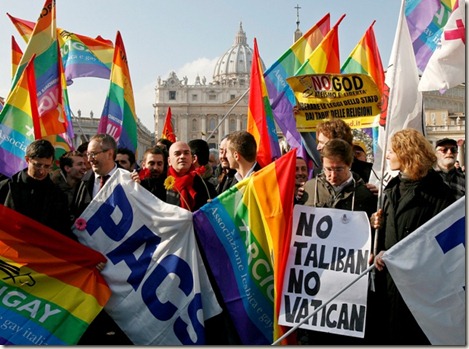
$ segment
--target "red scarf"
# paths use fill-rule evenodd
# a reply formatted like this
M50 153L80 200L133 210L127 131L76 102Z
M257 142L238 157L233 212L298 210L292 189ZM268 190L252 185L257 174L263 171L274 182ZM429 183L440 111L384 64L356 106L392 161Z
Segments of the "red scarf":
M187 209L191 211L195 204L195 200L196 192L193 187L194 177L202 170L196 169L192 165L187 173L182 175L177 173L173 168L174 167L169 166L168 171L169 175L174 177L175 181L174 186L175 191L179 192L181 198L180 201L180 207ZM203 171L205 169L202 167Z

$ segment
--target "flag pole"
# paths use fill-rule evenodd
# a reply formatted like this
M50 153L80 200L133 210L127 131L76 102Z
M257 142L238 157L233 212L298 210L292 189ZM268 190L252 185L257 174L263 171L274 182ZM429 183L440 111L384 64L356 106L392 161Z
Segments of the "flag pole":
M384 146L382 151L381 166L381 176L379 180L378 196L377 209L378 210L382 207L383 195L383 190L384 174L386 162L386 157L387 147L389 135L390 123L392 116L390 113L392 105L392 98L388 98L387 114L386 119L385 131ZM397 56L398 52L397 47L399 47L399 41L396 46L396 40L400 39L401 35L404 6L404 0L402 0L401 5L395 38L393 45L391 61L394 64L397 60ZM374 237L373 246L373 254L376 258L378 246L378 242L379 228L376 228ZM370 289L375 292L375 271L370 272ZM395 67L393 67L393 75L391 81L394 89L394 86L396 71ZM392 67L392 63L388 68ZM391 90L390 93L394 93Z
M328 304L336 298L341 294L348 289L360 279L375 268L374 264L372 264L355 279L335 294L328 300L322 304L317 308L310 314L308 316L298 323L283 335L270 345L278 345L281 341L287 337L298 328L326 306Z
M219 128L222 123L231 112L240 102L245 95L249 92L250 88L248 88L239 98L233 105L229 110L223 117L215 128L215 129L212 130L207 139L208 140L210 140L216 130Z

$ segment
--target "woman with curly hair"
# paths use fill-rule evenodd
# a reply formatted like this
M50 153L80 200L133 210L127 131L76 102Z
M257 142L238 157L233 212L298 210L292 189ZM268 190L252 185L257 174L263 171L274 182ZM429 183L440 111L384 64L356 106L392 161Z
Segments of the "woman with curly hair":
M377 276L383 276L383 289L385 312L382 317L386 338L385 344L404 344L408 345L423 344L429 345L430 343L405 303L390 275L387 271L382 256L385 251L403 239L440 212L455 200L451 197L451 192L438 174L432 169L436 159L433 147L422 134L414 129L405 129L395 133L390 140L390 146L386 155L391 170L398 170L399 174L391 180L384 190L384 197L382 209L372 215L370 224L375 228L380 228L378 240L378 253L375 259L375 267L384 273L377 273Z

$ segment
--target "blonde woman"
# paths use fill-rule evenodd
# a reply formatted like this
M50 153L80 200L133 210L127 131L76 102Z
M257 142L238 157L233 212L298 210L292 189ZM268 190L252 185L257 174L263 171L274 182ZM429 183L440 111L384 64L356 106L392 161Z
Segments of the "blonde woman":
M385 344L395 345L400 344L412 345L419 344L430 344L427 338L418 325L405 303L391 277L387 271L382 256L385 251L406 237L453 202L449 189L438 174L432 169L436 159L433 147L422 134L414 129L405 129L395 133L391 138L386 156L391 170L399 170L399 175L392 179L384 190L383 208L372 215L371 220L372 227L379 228L378 253L375 259L375 265L378 270L384 272L386 285L383 284L383 299L385 306L382 318L383 326L387 333Z

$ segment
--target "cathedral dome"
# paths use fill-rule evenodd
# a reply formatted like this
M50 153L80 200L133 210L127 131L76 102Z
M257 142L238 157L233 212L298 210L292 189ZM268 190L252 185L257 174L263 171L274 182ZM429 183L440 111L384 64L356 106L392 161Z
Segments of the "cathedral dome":
M253 51L247 43L246 35L242 27L242 23L240 23L240 28L235 38L235 42L229 50L221 56L215 66L213 76L213 80L215 84L226 85L249 85L250 74L252 61Z

